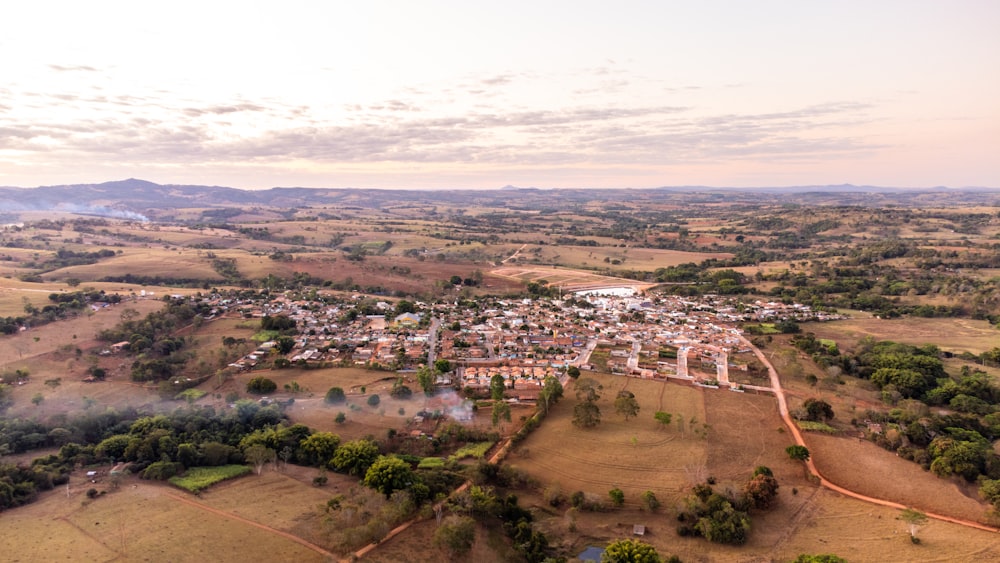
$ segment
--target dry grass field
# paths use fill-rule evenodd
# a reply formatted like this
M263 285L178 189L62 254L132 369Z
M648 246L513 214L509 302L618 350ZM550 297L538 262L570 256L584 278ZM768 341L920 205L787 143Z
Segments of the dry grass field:
M862 337L870 336L878 340L889 340L918 346L932 343L943 350L956 353L967 352L978 354L1000 345L1000 331L985 321L958 318L900 319L887 319L869 318L867 319L852 319L823 323L809 323L802 326L803 330L815 333L818 338L828 338L836 341L842 350L851 350Z
M552 286L560 287L568 291L573 291L588 288L596 288L618 286L647 286L632 280L600 275L591 272L546 266L516 265L510 265L495 269L491 272L493 275L527 283L532 282L545 282Z
M730 258L733 254L721 253L693 252L644 248L631 248L611 246L599 247L556 245L546 245L542 246L528 245L521 253L520 258L521 262L537 259L544 263L557 263L568 268L600 268L611 267L610 260L618 260L621 265L613 267L649 271L690 262L699 263L708 258Z
M571 425L573 407L576 403L572 385L568 386L565 397L548 415L540 428L514 449L507 462L546 484L557 483L565 494L580 490L605 498L608 490L619 486L626 494L626 502L637 507L639 496L646 490L652 490L663 503L672 504L681 498L697 476L708 477L703 473L708 461L708 442L695 432L706 420L704 394L694 387L643 380L586 373L582 377L593 377L604 386L599 404L603 421L596 428L584 430ZM613 397L626 385L639 401L641 409L639 416L626 421L613 410ZM684 432L680 431L676 422L664 430L651 416L658 410L670 412L685 420ZM689 423L692 418L697 420L696 424Z
M21 562L69 560L100 561L176 561L180 562L225 561L329 561L329 557L279 534L229 516L216 513L183 500L199 502L197 498L176 489L131 478L119 490L89 501L84 494L91 484L76 478L71 483L71 493L68 498L63 488L51 491L34 503L4 514L0 534L4 560ZM275 503L271 494L252 494L256 489L263 493L271 487L279 488L283 494L294 494L291 489L267 475L263 478L249 477L233 482L243 500L243 510L253 515L247 520L280 523L289 515L271 516L281 503ZM300 485L318 500L317 491L306 485ZM296 507L305 513L312 508L313 502L304 507ZM291 498L308 499L306 495L298 495Z

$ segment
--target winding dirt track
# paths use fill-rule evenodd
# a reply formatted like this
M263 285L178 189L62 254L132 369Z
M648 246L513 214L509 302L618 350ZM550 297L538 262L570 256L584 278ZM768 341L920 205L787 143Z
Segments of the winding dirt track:
M753 350L758 359L767 367L770 378L772 388L777 398L781 417L793 436L797 445L807 446L798 427L791 418L777 372L771 363L761 351L744 337L740 336L742 343ZM819 471L811 458L806 460L806 465L811 474L818 478L820 484L824 487L850 497L874 504L904 510L910 507L891 501L868 496L842 487L826 479ZM931 512L923 512L927 517L989 532L1000 532L997 528L973 521L956 518Z

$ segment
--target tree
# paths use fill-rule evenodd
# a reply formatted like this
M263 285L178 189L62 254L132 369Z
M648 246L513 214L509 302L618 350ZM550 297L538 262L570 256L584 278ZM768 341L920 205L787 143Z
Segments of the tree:
M500 426L504 421L509 422L511 421L511 410L510 405L501 400L499 401L494 401L492 411L492 425L496 427Z
M397 378L390 393L391 397L398 399L409 399L412 395L412 391L409 387L403 384L403 378Z
M632 539L621 539L611 543L606 547L601 559L602 563L662 563L662 559L652 546L643 542Z
M804 403L803 407L806 414L806 420L811 421L824 421L834 418L834 412L830 404L822 400L812 398L808 398Z
M277 352L282 355L290 353L294 347L295 343L295 339L290 336L280 336L275 340Z
M451 363L446 359L437 359L434 363L434 368L436 372L441 373L449 373L452 369Z
M421 366L416 373L417 380L421 388L427 396L432 395L434 390L435 375L428 366Z
M501 374L498 373L491 377L490 386L490 394L494 402L501 401L503 398L506 387L505 380Z
M637 416L640 409L638 402L632 392L625 390L620 390L614 402L616 412L624 416L626 421L628 420L630 416Z
M475 540L475 520L467 516L452 515L445 518L434 534L434 545L445 548L454 556L462 555L470 550Z
M654 419L660 424L662 428L668 428L671 423L672 419L672 414L667 412L662 411L658 411L654 413Z
M808 449L804 446L798 445L792 445L787 447L785 451L791 459L801 461L806 461L810 458L810 453Z
M369 468L379 456L378 445L369 440L362 439L347 442L339 446L330 462L336 470L355 476L365 475Z
M409 463L394 456L379 456L370 466L367 470L363 481L365 485L384 494L387 499L396 491L409 488L415 481L415 476Z
M340 404L346 402L346 396L344 390L340 387L331 387L327 392L325 396L325 402L328 404Z
M344 412L340 411L336 416L334 421L338 424L343 424L346 420L346 415Z
M980 483L979 493L984 499L994 505L995 510L1000 511L1000 480L996 479L983 479Z
M277 384L273 380L260 376L249 379L246 385L246 389L248 393L259 394L266 394L274 392L277 388Z
M579 367L575 366L569 366L566 371L567 375L571 378L576 379L580 377L581 373Z
M917 537L917 533L920 527L926 523L928 519L924 513L911 508L907 508L900 513L899 519L903 520L907 524L912 544L913 543L920 543L920 541Z
M577 404L574 408L574 412L572 422L575 426L582 428L591 428L599 424L601 415L599 407L593 402L589 401L585 401Z
M643 508L651 512L655 511L662 505L655 495L652 490L646 490L641 496L641 500Z
M324 466L331 460L340 442L340 437L332 432L315 432L301 441L299 445L302 461L314 466Z
M595 380L591 378L584 378L576 381L575 386L576 399L591 402L597 401L600 397L598 391L604 388Z
M44 396L40 393L36 393L32 398L31 401L36 407L40 405L44 400Z
M244 458L253 465L258 476L261 475L263 467L267 463L276 460L276 451L258 443L247 447L244 451Z
M609 497L612 503L616 507L620 507L624 504L625 496L623 491L620 488L616 487L609 491Z
M563 395L564 390L558 378L551 376L547 376L544 380L542 389L539 394L539 398L541 402L543 412L547 413L552 404L558 401Z
M367 404L370 406L375 407L380 404L380 398L378 394L374 394L370 396L369 396L367 400Z
M750 508L761 509L769 508L773 503L777 495L779 485L776 479L770 475L762 472L756 474L749 480L744 489L744 494L749 504Z

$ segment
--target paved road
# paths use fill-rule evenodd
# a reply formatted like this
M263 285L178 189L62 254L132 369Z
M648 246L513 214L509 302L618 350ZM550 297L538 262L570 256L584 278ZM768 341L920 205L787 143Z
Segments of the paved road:
M428 344L429 348L427 365L432 367L436 359L436 355L437 333L440 326L440 320L432 317L429 329L428 338Z

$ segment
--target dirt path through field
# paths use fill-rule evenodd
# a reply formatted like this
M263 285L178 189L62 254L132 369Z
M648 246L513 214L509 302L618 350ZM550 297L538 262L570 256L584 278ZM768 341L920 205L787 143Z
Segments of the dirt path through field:
M806 444L798 427L791 418L783 390L776 370L764 354L744 337L740 336L742 343L752 349L757 357L768 369L772 388L778 400L780 414L785 424L791 432L797 444L805 447ZM878 505L904 510L910 507L891 501L868 496L845 488L829 481L821 474L811 458L806 460L806 465L810 473L819 479L822 486L847 496ZM976 522L952 517L931 512L924 512L927 517L989 532L1000 532L997 528Z
M230 519L258 528L285 538L304 546L332 559L336 558L336 555L319 546L307 541L300 537L242 517L222 510L217 509L174 493L167 492L163 494L168 497L183 503L209 512Z

